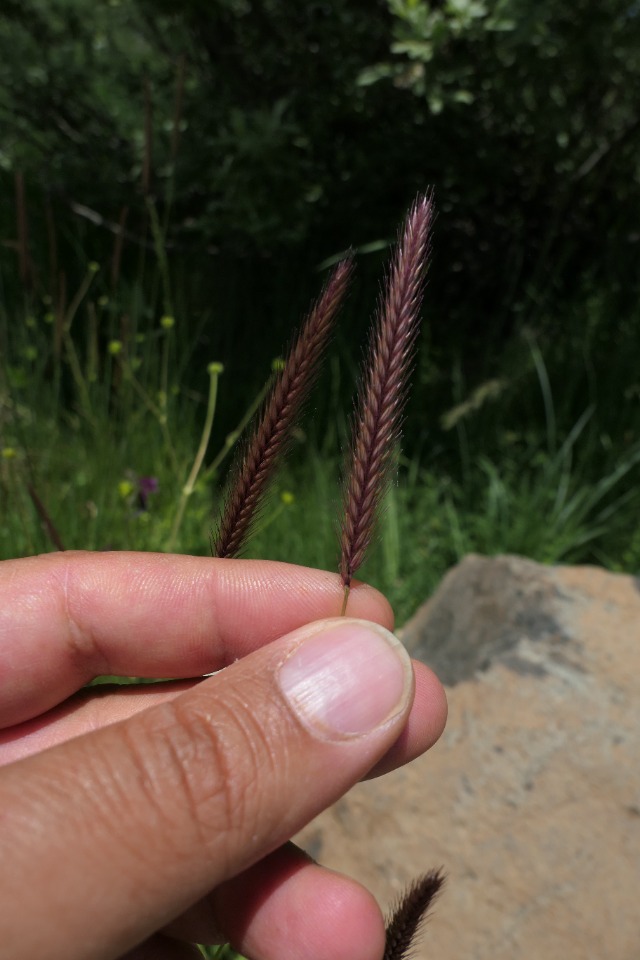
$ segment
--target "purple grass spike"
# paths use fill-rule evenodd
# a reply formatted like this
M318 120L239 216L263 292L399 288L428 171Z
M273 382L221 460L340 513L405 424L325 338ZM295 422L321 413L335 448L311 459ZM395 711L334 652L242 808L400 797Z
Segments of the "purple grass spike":
M345 590L342 613L345 613L352 578L362 563L371 540L401 433L402 417L419 328L419 319L434 211L432 194L419 195L410 209L401 232L380 302L359 388L350 449L351 471L344 485L344 517L342 526L340 573Z
M349 256L337 265L307 317L271 390L264 407L262 416L251 439L244 446L232 469L223 511L212 547L213 556L231 558L240 553L249 535L252 522L258 513L269 483L286 448L293 427L301 412L319 373L321 361L332 332L334 321L345 295L353 269L353 258Z
M425 921L430 907L444 884L444 874L439 870L434 870L414 880L402 894L386 926L385 951L382 960L406 960L410 953Z

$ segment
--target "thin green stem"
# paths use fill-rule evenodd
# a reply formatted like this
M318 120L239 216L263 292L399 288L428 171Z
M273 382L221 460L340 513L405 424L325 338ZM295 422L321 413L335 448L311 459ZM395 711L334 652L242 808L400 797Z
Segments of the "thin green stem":
M125 358L121 362L124 376L142 400L149 411L155 418L158 422L162 432L174 475L179 476L180 470L168 425L166 412L156 405L135 376L129 363Z
M64 318L64 329L68 334L73 321L81 303L88 291L99 268L99 264L91 262L83 279L68 309Z
M165 411L167 406L168 398L169 364L169 341L172 329L168 328L165 332L163 340L162 353L162 360L160 396L160 402Z
M62 333L66 356L72 375L80 396L80 401L87 419L95 426L95 420L91 406L91 401L86 380L83 374L79 358L70 332L73 321L82 301L86 295L98 270L98 265L92 262L89 265L86 273L64 317Z
M67 328L63 331L63 339L66 358L79 394L84 413L88 421L95 427L96 423L91 406L91 401L86 381L82 372L81 366L73 340Z
M345 584L344 588L343 601L340 616L345 616L350 592L350 586Z
M154 245L154 249L158 263L162 282L164 307L165 314L173 316L172 300L170 286L168 261L166 256L165 241L162 228L159 219L155 205L150 197L146 197L146 204L149 216L149 221Z
M272 376L263 388L256 396L235 428L226 438L223 446L217 455L207 467L205 473L207 477L214 476L223 461L233 448L236 442L252 418L262 402L271 386L273 378Z
M182 489L170 535L166 547L167 551L171 552L174 548L178 533L182 523L188 499L192 495L205 455L211 434L215 414L219 376L223 371L222 364L212 362L209 366L210 384L207 411L199 445L188 479Z

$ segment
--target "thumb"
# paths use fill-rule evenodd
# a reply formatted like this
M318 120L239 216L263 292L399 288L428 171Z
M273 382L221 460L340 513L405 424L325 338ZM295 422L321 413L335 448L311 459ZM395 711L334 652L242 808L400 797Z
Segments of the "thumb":
M10 957L46 955L51 960L119 956L174 918L213 888L267 855L356 783L385 753L401 733L414 697L411 661L398 640L380 625L342 618L313 623L247 656L182 695L126 720L1 769L0 792L4 842L0 897L5 906L0 921L0 940Z

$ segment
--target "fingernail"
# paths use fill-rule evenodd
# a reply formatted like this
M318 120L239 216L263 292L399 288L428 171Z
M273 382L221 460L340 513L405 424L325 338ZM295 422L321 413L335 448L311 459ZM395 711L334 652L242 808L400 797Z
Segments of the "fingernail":
M325 739L361 736L378 728L404 709L413 688L413 674L410 659L399 639L382 627L367 621L349 620L317 629L298 644L280 667L279 680L282 691L293 709L304 723Z

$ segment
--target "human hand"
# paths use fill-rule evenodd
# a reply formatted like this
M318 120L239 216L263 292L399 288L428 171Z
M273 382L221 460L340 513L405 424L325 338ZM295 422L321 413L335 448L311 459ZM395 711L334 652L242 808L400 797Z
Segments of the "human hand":
M377 591L360 584L351 591L348 618L334 619L343 593L338 576L285 564L130 553L65 553L2 563L0 575L0 959L109 960L122 957L164 960L200 956L193 943L227 941L256 960L372 960L383 954L383 920L374 899L355 882L317 866L287 840L364 776L385 772L423 752L441 735L447 705L439 682L424 665L413 663L383 628L393 625L389 606ZM226 668L205 680L136 687L80 689L96 675L197 677Z

